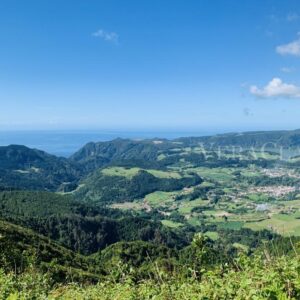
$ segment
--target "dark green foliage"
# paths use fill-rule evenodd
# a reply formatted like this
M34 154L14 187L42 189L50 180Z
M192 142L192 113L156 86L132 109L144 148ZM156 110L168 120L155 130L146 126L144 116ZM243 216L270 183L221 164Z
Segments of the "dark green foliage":
M39 218L49 216L55 214L65 214L69 213L79 205L69 196L63 196L58 194L47 192L14 191L7 191L5 192L0 192L0 215L3 217L8 217L12 216L20 218L25 217L41 217Z
M41 269L50 271L51 270L53 278L59 281L65 280L68 275L68 270L74 273L74 277L82 275L81 279L83 280L85 276L91 280L96 280L98 276L91 274L88 275L89 267L89 263L88 259L62 247L44 236L39 235L30 230L0 220L0 266L7 271L13 271L18 273L22 272L32 264L34 264Z
M102 208L96 208L74 201L71 196L64 196L52 193L42 192L12 191L14 192L0 192L0 216L6 220L32 229L39 233L44 235L75 251L87 254L95 252L106 247L106 246L119 241L130 241L139 240L152 241L172 247L184 247L189 241L187 236L173 233L172 231L163 227L159 222L155 222L141 218L135 217L130 214L122 213L114 210Z
M164 261L163 267L168 269L169 273L175 268L175 262L178 258L178 253L174 250L158 244L139 241L134 242L120 242L112 245L106 248L102 251L92 256L93 258L105 273L110 276L114 276L115 280L120 280L122 274L117 270L116 266L120 266L125 272L130 268L135 270L134 274L131 273L135 280L139 280L153 277L156 271L156 263L161 267Z
M106 142L93 143L89 143L73 155L70 159L75 162L82 164L86 170L91 171L95 170L114 161L125 161L129 160L140 161L156 161L158 154L159 150L163 149L169 145L170 143L156 144L151 140L136 141L125 139L117 139L112 141Z
M203 200L207 200L207 194L211 189L211 187L205 186L201 186L194 188L194 189L191 193L184 195L180 195L176 197L176 200L188 199L189 201L196 200L194 199L200 198Z
M198 175L194 174L188 177L184 177L179 179L169 178L160 178L156 177L144 170L140 170L137 175L133 176L132 178L128 178L121 176L106 176L101 173L100 169L90 176L83 182L84 186L76 194L77 199L84 199L89 202L102 203L123 202L141 198L150 193L156 191L167 191L179 190L185 187L193 186L202 182L201 178Z
M248 148L253 147L277 148L282 147L295 147L300 145L300 130L295 130L291 131L261 131L253 132L237 133L221 134L213 136L200 137L180 138L175 140L189 146L202 144L207 146L220 147L232 146Z
M80 168L66 159L57 157L38 150L28 148L24 146L12 145L5 147L0 147L0 186L10 188L37 190L57 190L63 182L67 182L71 183L77 181L81 173Z
M31 220L23 224L27 226L50 238L59 242L63 245L69 248L84 254L90 254L104 248L109 245L119 241L133 241L138 240L151 241L167 245L171 247L181 247L187 244L188 240L187 237L173 233L169 230L164 228L158 223L153 222L138 218L131 217L122 219L111 219L101 216L93 217L83 217L74 215L66 216L53 216L46 219L41 219Z
M229 256L226 256L226 252L220 244L216 244L203 234L196 234L193 241L190 246L187 247L180 251L179 256L179 260L182 265L185 265L185 271L191 271L194 278L201 278L201 269L206 268L210 268L218 264L228 262Z
M279 177L259 176L254 176L252 177L243 177L242 181L243 180L249 184L251 184L257 186L281 185L292 186L298 185L300 181L298 178L286 177Z

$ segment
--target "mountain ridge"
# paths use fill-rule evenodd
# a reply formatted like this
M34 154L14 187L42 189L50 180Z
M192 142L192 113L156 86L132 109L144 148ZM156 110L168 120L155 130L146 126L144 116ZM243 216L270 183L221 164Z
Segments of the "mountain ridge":
M112 165L137 166L143 168L150 168L163 169L171 162L175 160L180 160L180 156L176 157L176 149L182 149L186 147L201 147L213 149L220 147L238 147L248 149L252 147L280 150L280 148L291 148L297 150L300 145L300 129L294 130L268 131L255 131L239 133L230 133L210 136L190 137L184 137L170 140L166 139L151 139L137 140L117 138L111 141L101 142L89 142L77 151L69 158L58 157L43 151L16 144L0 147L0 188L23 189L39 189L51 191L62 191L66 192L75 190L81 180L98 169ZM167 159L160 160L160 155L171 154ZM200 154L194 155L193 159L201 159Z

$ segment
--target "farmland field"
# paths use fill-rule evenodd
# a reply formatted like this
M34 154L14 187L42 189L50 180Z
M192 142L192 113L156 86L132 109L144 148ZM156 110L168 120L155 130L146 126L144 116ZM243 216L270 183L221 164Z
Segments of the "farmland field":
M271 152L247 151L239 153L226 150L217 153L212 150L205 150L205 160L201 162L190 160L195 156L199 161L203 155L203 148L196 146L192 147L182 147L174 148L169 151L160 153L158 159L161 163L165 160L177 157L172 164L162 170L150 169L143 169L157 178L168 179L178 179L196 174L202 178L202 183L172 191L156 191L136 200L131 204L114 204L114 208L133 210L142 214L152 214L155 210L163 225L173 228L191 226L196 228L205 224L209 226L215 225L220 229L230 229L237 230L241 228L249 228L256 231L265 229L286 236L291 235L300 236L300 188L300 173L297 166L297 158L284 162L280 161L278 153ZM124 176L132 179L142 168L109 167L101 171L105 174L112 176ZM211 236L216 240L216 234L212 232Z

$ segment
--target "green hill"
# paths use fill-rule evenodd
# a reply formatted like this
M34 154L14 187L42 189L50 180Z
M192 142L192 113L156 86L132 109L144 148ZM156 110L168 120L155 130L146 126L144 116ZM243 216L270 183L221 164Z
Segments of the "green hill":
M148 169L163 169L167 166L175 163L179 163L182 158L178 153L185 154L187 161L203 163L203 155L195 153L188 153L187 148L192 147L196 147L202 145L207 148L226 147L235 146L247 149L252 147L257 148L264 147L268 149L284 147L289 147L294 148L300 145L300 130L292 131L271 131L236 133L225 134L212 136L179 138L174 140L159 139L141 140L137 141L126 139L118 139L106 142L89 143L80 149L68 159L54 156L38 150L19 145L4 146L0 147L0 189L24 189L33 190L64 191L66 192L75 190L79 181L100 168L111 165L131 167L138 167Z
M174 140L189 146L197 145L200 143L206 146L229 146L252 147L260 147L264 146L272 148L274 147L278 148L282 146L285 147L296 147L300 145L300 129L296 130L266 131L241 132L237 133L219 134L214 136L194 137L181 138Z
M1 251L0 262L1 268L6 270L7 272L12 271L19 273L23 272L28 268L34 266L44 272L51 272L53 277L55 280L62 281L66 280L68 276L68 273L81 280L96 280L99 276L89 272L90 264L89 260L87 258L69 250L63 247L44 236L38 234L33 231L20 226L15 225L11 223L0 220L0 253Z
M170 191L179 190L185 187L193 186L202 182L201 178L196 174L191 174L188 176L177 176L180 178L165 177L147 170L139 169L130 176L126 176L116 173L109 174L100 169L93 173L81 182L82 186L75 194L77 199L84 199L85 201L97 203L107 203L131 201L135 199L139 199L155 191ZM129 168L126 172L130 172Z
M73 163L64 158L60 158L35 149L31 149L24 146L15 145L11 145L6 147L0 147L0 187L6 188L17 189L44 190L49 190L54 191L69 185L70 186L75 185L81 173L80 169Z

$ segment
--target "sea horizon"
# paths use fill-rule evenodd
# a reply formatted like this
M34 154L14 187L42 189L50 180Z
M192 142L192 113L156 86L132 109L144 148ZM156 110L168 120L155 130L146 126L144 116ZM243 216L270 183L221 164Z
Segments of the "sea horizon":
M33 130L29 129L19 130L0 130L0 146L17 145L23 145L32 148L44 151L57 156L68 157L90 142L101 142L110 141L118 138L131 139L151 139L155 138L166 139L174 139L182 137L198 137L222 134L261 131L288 130L295 130L298 128L285 129L287 128L281 129L275 128L271 129L263 128L259 129L249 128L242 128L241 130L225 129L212 129L176 130L172 129L156 130L130 130L90 129L47 129Z
M216 130L190 131L153 131L147 130L143 131L125 130L98 130L94 129L88 130L75 130L77 129L69 130L61 129L63 130L18 130L0 131L0 146L17 145L23 145L32 148L44 151L57 156L68 157L77 151L86 144L90 142L101 142L113 140L118 138L141 139L162 138L169 139L173 139L181 137L213 135L213 134L224 133Z

